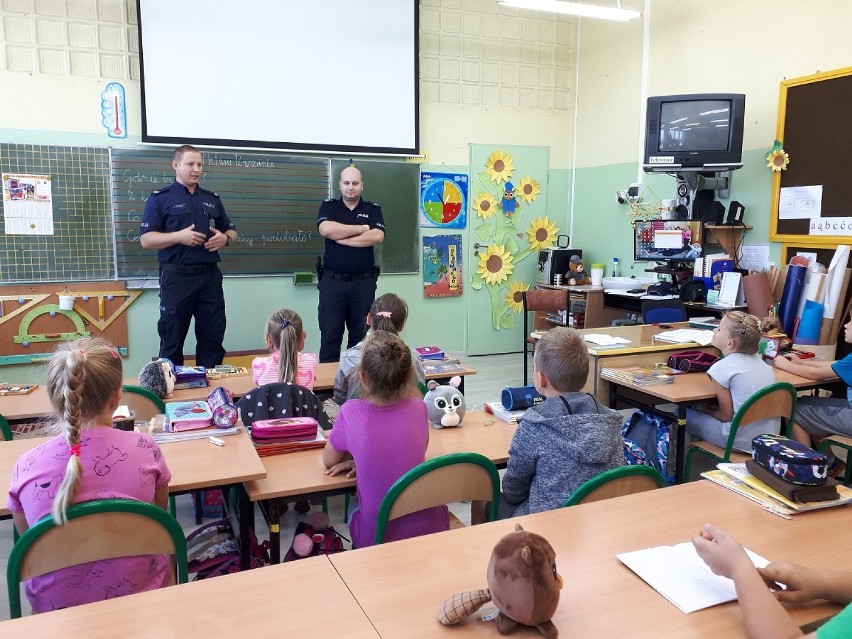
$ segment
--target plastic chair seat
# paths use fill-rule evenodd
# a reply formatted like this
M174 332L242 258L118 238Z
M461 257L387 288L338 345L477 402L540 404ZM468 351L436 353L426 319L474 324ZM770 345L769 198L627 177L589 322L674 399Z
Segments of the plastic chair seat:
M650 466L638 465L627 465L605 471L589 479L578 487L574 492L564 503L562 507L567 507L646 491L666 487L666 482L660 472Z
M847 451L846 466L843 479L843 483L848 486L852 483L852 464L850 464L849 452L852 452L852 438L840 435L832 435L823 439L818 446L818 451L829 454L832 446L838 447Z

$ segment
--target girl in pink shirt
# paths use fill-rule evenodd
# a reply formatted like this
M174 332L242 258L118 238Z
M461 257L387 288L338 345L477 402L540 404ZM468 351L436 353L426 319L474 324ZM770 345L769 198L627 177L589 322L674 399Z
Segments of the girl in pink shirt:
M48 365L47 389L61 434L20 456L12 473L8 502L15 526L21 534L44 517L52 516L58 524L65 524L67 507L76 503L102 499L135 499L166 508L171 476L158 446L149 435L112 429L112 416L120 401L122 393L122 361L116 349L102 339L89 338L64 343L58 346ZM158 588L167 580L170 563L166 555L128 557L87 563L40 575L25 583L25 591L34 612L42 612Z
M396 334L384 331L373 331L364 342L358 373L364 392L363 398L346 401L341 408L322 456L329 475L344 473L351 477L355 474L357 464L357 500L352 501L349 525L354 547L373 546L379 506L387 491L401 476L424 461L429 438L429 429L426 407L411 375L411 351ZM449 527L448 511L445 505L423 510L392 520L386 528L385 541L398 540L445 530Z
M258 357L252 362L253 382L258 386L277 382L293 383L312 390L315 382L318 360L315 354L302 352L307 334L303 329L302 320L296 312L288 309L282 309L273 314L267 322L265 332L266 345L272 354L267 357Z

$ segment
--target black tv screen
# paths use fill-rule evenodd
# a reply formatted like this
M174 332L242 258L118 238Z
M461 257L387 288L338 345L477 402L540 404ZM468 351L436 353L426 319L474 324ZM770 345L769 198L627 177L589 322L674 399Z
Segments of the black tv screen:
M634 259L638 261L652 261L668 263L693 263L703 253L703 226L701 220L654 220L645 222L637 222L634 233Z
M723 171L742 167L742 152L745 96L741 94L693 94L689 95L657 96L649 98L647 105L644 168L646 172L673 172L684 169L707 171Z

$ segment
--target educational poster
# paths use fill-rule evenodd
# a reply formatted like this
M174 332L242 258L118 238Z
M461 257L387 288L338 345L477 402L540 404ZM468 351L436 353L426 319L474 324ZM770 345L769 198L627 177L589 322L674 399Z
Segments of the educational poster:
M423 236L423 262L424 298L439 297L461 296L463 291L462 268L462 235L457 235Z
M420 199L421 227L448 228L465 228L467 214L468 176L461 174L421 172L421 180Z
M47 175L15 174L3 174L3 206L5 229L7 235L50 235L54 234L53 223L53 206L51 184L51 177Z

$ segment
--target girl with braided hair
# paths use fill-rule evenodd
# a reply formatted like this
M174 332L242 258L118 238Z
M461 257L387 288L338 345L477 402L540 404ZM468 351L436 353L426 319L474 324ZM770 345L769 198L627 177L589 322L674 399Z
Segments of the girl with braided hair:
M123 370L120 356L114 347L102 339L88 338L59 344L48 363L46 387L54 412L55 428L59 434L20 456L13 470L10 484L8 503L16 529L21 533L46 516L52 516L58 525L66 523L66 510L72 504L101 499L132 499L155 504L165 509L168 501L168 486L171 476L159 447L149 435L112 428L112 416L121 399ZM87 563L38 576L25 583L25 591L34 612L42 612L158 588L167 580L171 564L166 555L130 557Z

